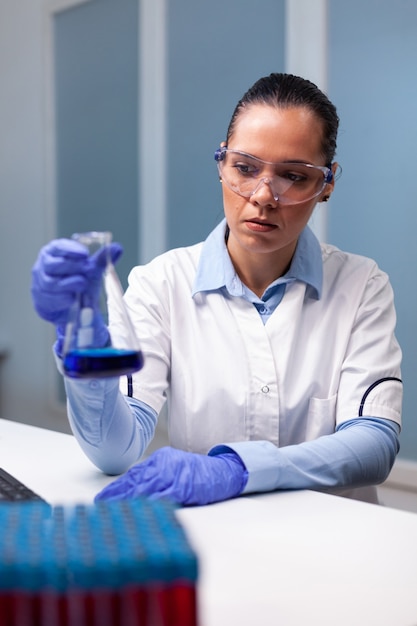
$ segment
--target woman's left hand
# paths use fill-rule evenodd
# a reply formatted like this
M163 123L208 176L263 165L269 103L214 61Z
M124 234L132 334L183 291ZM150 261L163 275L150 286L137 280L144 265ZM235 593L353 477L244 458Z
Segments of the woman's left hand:
M156 451L146 460L133 466L124 474L108 485L96 496L95 501L126 499L141 496L148 496L153 499L166 498L183 505L202 505L231 498L240 495L246 485L248 474L245 467L237 454L230 452L215 456L209 456L183 451L169 447L165 447Z

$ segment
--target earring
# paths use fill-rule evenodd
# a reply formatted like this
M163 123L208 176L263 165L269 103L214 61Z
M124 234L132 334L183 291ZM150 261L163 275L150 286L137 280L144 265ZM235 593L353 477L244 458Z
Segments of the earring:
M322 198L321 202L328 202L329 198L330 200L330 195L326 195Z

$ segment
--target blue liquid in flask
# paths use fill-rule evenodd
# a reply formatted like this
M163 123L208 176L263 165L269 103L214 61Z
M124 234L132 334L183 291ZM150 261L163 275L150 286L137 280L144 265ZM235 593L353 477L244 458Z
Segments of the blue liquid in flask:
M67 376L73 378L96 378L113 377L125 375L138 371L143 367L144 359L141 351L120 349L109 347L103 348L89 348L75 349L68 352L64 357L63 364L64 370Z

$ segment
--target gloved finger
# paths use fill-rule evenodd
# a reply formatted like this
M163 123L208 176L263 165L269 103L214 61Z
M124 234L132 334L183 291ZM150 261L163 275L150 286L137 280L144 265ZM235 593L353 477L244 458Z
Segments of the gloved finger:
M172 469L165 463L166 455L163 450L173 450L167 447L157 450L146 460L133 466L124 474L105 487L96 497L97 500L106 499L123 499L151 494L155 492L169 488L174 479Z
M52 276L34 268L32 271L32 293L37 292L43 295L49 292L52 297L66 293L70 294L79 293L85 290L87 283L86 277L80 274L77 274L65 276Z
M102 248L93 254L88 260L86 268L86 275L90 278L95 279L100 278L109 261L114 265L121 256L123 252L122 246L115 242L105 247Z
M34 307L38 314L47 321L55 323L66 323L69 311L73 304L76 298L76 294L84 291L87 284L87 278L81 274L77 273L73 275L50 275L45 272L41 262L32 269L31 295ZM85 265L85 260L81 262Z
M170 500L170 502L174 504L181 505L186 504L182 495L177 492L178 491L170 487L167 488L159 491L155 491L151 493L147 496L150 500L159 500L163 499L166 500Z
M60 293L58 298L56 291L51 293L43 291L41 299L32 288L32 299L35 310L44 320L56 323L66 323L70 309L74 303L75 299L74 292L66 292Z
M114 242L109 246L110 248L110 256L112 264L115 264L123 254L123 248L120 243Z
M96 495L95 500L109 500L130 498L135 496L135 492L138 484L140 484L141 477L142 463L140 463L129 470L124 474L113 481L100 492ZM134 474L131 469L136 469Z
M96 502L104 500L109 501L121 500L134 498L136 495L135 489L124 487L126 486L115 485L115 481L107 486L95 496L94 501Z
M73 239L65 238L59 238L51 241L45 245L43 249L47 250L51 256L60 256L68 258L74 258L85 257L89 255L87 247L77 241Z
M191 453L167 446L157 450L143 463L130 469L131 479L140 485L141 492L146 494L157 493L161 493L165 494L180 490L181 491L183 485L189 485L193 484L192 468L195 455ZM140 481L137 473L140 468Z
M124 477L117 479L108 485L95 496L95 501L106 500L113 500L128 499L136 497L140 495L147 495L146 492L141 492L141 491L137 484L133 484L128 481L123 480Z
M67 239L60 239L52 241L41 249L34 266L34 270L44 275L59 276L71 275L77 273L82 273L85 267L85 263L88 258L88 251L86 247L75 241Z

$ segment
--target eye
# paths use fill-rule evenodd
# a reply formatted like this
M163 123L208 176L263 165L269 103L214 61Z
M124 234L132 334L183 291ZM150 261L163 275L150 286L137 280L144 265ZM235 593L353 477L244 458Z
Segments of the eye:
M255 176L258 174L259 170L256 166L250 163L240 162L235 162L232 167L240 174L244 176Z
M307 181L308 181L308 177L306 174L299 172L292 171L288 171L280 174L280 177L295 183L301 184Z

